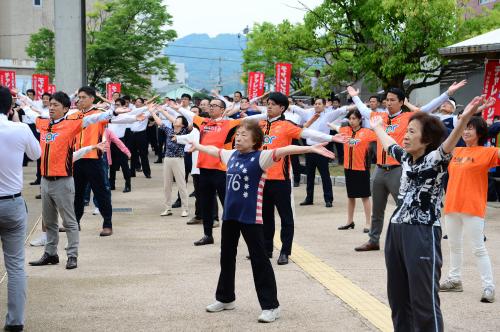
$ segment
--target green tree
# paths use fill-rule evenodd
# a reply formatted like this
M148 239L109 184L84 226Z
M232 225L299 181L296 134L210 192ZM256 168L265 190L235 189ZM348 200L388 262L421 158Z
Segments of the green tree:
M300 64L312 64L322 70L322 77L316 89L312 90L308 80L301 76L303 91L312 95L324 94L332 90L333 86L350 84L362 78L373 87L380 86L384 88L395 86L403 88L408 93L417 88L436 84L445 76L458 70L465 70L478 65L448 60L439 55L438 49L500 26L500 5L495 6L493 10L471 17L472 13L466 12L463 5L455 0L442 0L438 1L426 0L326 0L315 9L308 9L303 22L283 29L268 29L258 37L271 42L254 44L255 35L249 34L248 43L252 48L246 55L244 67L255 62L264 65L272 59L267 55L277 45L281 46L280 54L295 54L294 62ZM312 68L308 68L306 76L312 76ZM411 80L409 84L403 84L407 80ZM262 59L267 61L254 61Z
M266 82L271 83L275 81L275 63L280 62L292 63L291 85L293 89L301 89L303 85L305 73L320 60L311 58L308 62L308 55L311 51L291 47L291 45L297 44L297 40L305 37L304 34L307 34L302 25L294 25L286 20L277 25L271 23L265 22L261 24L257 23L253 26L247 37L246 47L243 52L243 70L245 73L243 78L246 82L249 71L261 71L265 73L265 78Z
M55 39L54 32L49 29L45 28L41 28L38 32L30 36L29 42L26 48L27 55L35 60L36 64L35 73L48 73L51 81L53 80L55 73L55 64L54 45Z
M92 11L88 13L86 30L87 36L86 52L87 56L87 77L89 85L103 89L107 79L122 83L124 93L137 95L144 93L150 89L150 75L156 74L170 80L175 79L175 68L161 52L165 45L176 38L176 31L165 28L172 24L172 17L167 11L161 0L108 0L95 3ZM44 57L34 58L42 63L54 61L53 43L51 44L52 51L43 53ZM34 42L32 46L34 50L47 48L46 43ZM30 38L36 41L40 40L41 30Z

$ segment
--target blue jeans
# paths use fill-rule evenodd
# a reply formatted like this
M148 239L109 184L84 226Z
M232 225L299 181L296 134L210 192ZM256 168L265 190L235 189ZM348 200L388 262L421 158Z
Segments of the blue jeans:
M24 267L25 256L24 243L27 225L27 210L25 202L21 196L13 199L0 200L0 236L4 258L4 262L8 277L8 281L7 312L5 325L24 325L24 320L26 297L26 289L27 285Z

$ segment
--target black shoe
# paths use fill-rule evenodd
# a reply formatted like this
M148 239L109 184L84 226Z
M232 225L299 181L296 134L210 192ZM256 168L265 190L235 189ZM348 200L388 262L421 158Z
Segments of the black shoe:
M300 182L295 182L294 180L293 187L299 187L300 186Z
M161 164L162 163L162 159L158 159L153 163L157 164Z
M333 204L332 206L332 202L326 202L325 205L326 208L332 208Z
M52 264L54 265L59 263L59 258L57 254L53 256L48 255L45 251L43 255L38 261L35 261L29 262L29 265L34 266L40 266Z
M136 177L136 174L135 173L131 173L130 177L133 178L131 177Z
M443 239L448 239L448 235L445 234L443 237Z
M115 184L111 184L110 186L110 190L115 190L116 189Z
M181 206L181 202L178 198L174 203L173 205L172 203L172 208L180 208Z
M191 197L195 197L195 192L193 192L188 196Z
M22 325L5 325L4 327L4 331L7 332L19 332L24 331L24 326Z
M348 224L347 224L343 226L338 227L338 230L343 230L354 229L355 225L353 221L352 223Z
M145 175L146 178L151 179L151 175Z
M140 168L136 168L135 171L138 172L142 172L142 168L138 167Z
M280 265L284 265L288 264L288 255L281 253L277 261L277 264Z
M300 206L313 205L313 202L308 200L304 200L304 201L300 203Z
M63 227L59 227L58 231L61 232L66 232L66 229Z
M194 243L195 246L198 246L212 244L214 243L214 240L212 236L208 236L204 235L201 239L195 242Z
M40 181L39 180L35 180L35 181L28 183L31 185L40 185Z
M89 206L89 201L84 201L84 206Z
M37 199L41 199L41 194L39 194L34 197Z
M77 258L75 257L68 257L67 263L66 265L66 269L73 269L77 268Z
M130 186L125 186L124 190L123 188L123 193L127 193L132 191L131 190Z

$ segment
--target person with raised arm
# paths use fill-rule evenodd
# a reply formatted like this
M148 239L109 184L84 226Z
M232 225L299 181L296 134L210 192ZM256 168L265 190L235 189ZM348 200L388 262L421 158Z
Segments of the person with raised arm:
M42 152L41 157L41 169L42 179L41 183L43 224L47 231L47 240L42 258L36 261L30 262L30 265L36 266L60 263L57 253L58 237L58 212L61 215L68 239L67 253L68 257L66 268L73 269L77 267L77 262L79 239L79 228L75 212L74 200L75 194L75 186L73 176L73 151L75 138L79 133L92 124L103 122L107 123L123 111L121 108L114 111L99 112L86 116L81 113L67 114L71 104L69 97L63 92L56 92L51 96L50 103L49 119L40 117L38 113L32 114L41 137L40 142ZM102 167L94 169L94 173L98 174ZM89 151L80 159L94 151Z
M292 253L292 246L294 234L294 222L293 201L291 177L291 163L290 156L286 156L267 169L267 180L264 187L264 197L262 209L264 224L264 240L268 256L272 257L275 228L275 210L276 208L281 220L281 228L280 237L282 244L277 262L280 265L288 264L288 258ZM259 123L265 134L262 150L275 149L291 145L294 139L302 138L319 142L328 142L333 141L344 142L344 135L334 136L308 128L302 128L285 118L285 112L289 107L288 96L278 92L271 92L267 102L266 120Z
M363 251L380 250L379 241L383 226L385 211L389 195L391 195L396 203L398 203L397 199L401 176L401 166L399 162L387 154L383 148L381 143L377 140L377 166L374 172L372 186L372 197L373 201L371 226L369 234L369 240L365 243L355 248L356 251ZM398 144L402 144L406 131L410 117L414 114L404 105L405 97L404 91L398 88L389 88L387 93L386 100L387 112L373 112L358 98L359 91L350 86L346 89L366 122L373 116L380 116L384 121L387 134L393 138ZM448 91L425 106L421 110L425 113L429 112L437 107L465 83L460 83L451 85Z
M230 149L236 129L243 121L256 121L260 119L264 119L266 115L256 115L247 117L243 119L224 119L223 116L226 106L223 100L215 99L210 101L208 114L210 118L205 118L197 115L172 101L170 107L176 110L187 119L189 124L200 131L200 143L207 145L214 145L220 148ZM200 170L200 181L199 185L200 193L200 206L202 213L204 232L204 236L193 244L197 246L215 243L212 234L212 230L214 223L214 207L217 194L221 203L224 204L225 192L225 188L224 184L226 169L219 159L204 153L200 153L198 157L198 167Z
M236 131L234 150L227 150L214 146L206 146L192 141L194 149L218 159L222 163L227 165L227 175L223 184L227 191L225 198L221 238L221 255L220 259L221 271L215 296L216 301L205 308L209 312L218 312L235 308L235 273L237 248L240 234L242 234L249 250L256 291L262 312L257 321L268 323L275 321L279 317L280 313L275 276L264 245L263 231L262 206L264 184L266 180L266 170L276 162L287 155L301 153L318 153L330 158L334 158L334 154L324 148L325 143L312 146L289 146L276 149L259 150L264 140L264 134L258 124L253 122L243 122Z
M3 263L7 276L7 286L2 290L6 296L6 303L1 304L6 312L6 317L3 331L23 331L25 320L25 309L27 288L25 266L25 250L24 246L28 221L28 216L26 203L22 196L23 182L23 158L25 153L30 159L35 160L39 158L41 154L40 145L32 133L28 125L20 122L8 121L8 114L12 111L13 97L8 88L0 86L0 142L0 156L0 214L0 237L3 254Z
M488 172L492 168L500 165L500 148L485 145L488 139L488 129L486 121L480 116L466 117L464 112L459 119L459 123L466 122L466 128L461 137L465 141L466 147L456 147L449 168L449 177L446 197L444 207L444 211L448 235L448 241L450 249L450 267L447 277L440 285L440 290L448 292L462 292L463 239L464 235L470 240L481 278L483 291L480 300L486 303L491 303L495 301L495 286L491 263L485 244L484 231L488 189ZM495 98L490 98L486 103L485 110L495 104Z
M443 331L443 320L440 308L439 285L442 264L441 243L441 211L444 191L443 180L448 168L454 148L467 124L481 102L482 97L476 97L467 106L457 126L445 141L445 128L439 119L422 112L411 113L404 136L402 146L387 133L384 119L380 116L371 117L371 125L377 136L382 147L386 153L400 163L402 170L398 199L399 203L390 219L385 246L385 257L387 272L387 289L393 324L395 331ZM388 106L390 111L392 99L389 95Z
M295 105L291 105L291 110L299 115L305 123L304 127L310 129L329 135L331 129L327 124L341 117L344 117L350 109L354 109L354 106L345 106L330 110L325 109L326 102L325 98L316 98L313 108L307 110ZM300 203L301 206L309 205L313 205L314 192L314 188L316 169L320 172L323 190L323 195L326 207L330 209L333 205L333 192L328 163L328 159L316 154L306 154L306 165L307 181L306 196L303 202ZM306 145L314 145L323 140L317 140L313 138L306 138Z
M344 135L350 139L344 144L344 168L345 178L348 200L347 223L345 225L338 227L338 230L354 229L355 225L353 218L356 201L356 198L361 198L365 215L365 226L362 232L368 233L370 228L371 216L371 203L370 198L371 194L370 185L370 158L369 151L370 143L376 141L376 136L372 130L363 127L363 122L361 114L358 110L352 110L346 115L350 125L342 127L332 123L328 124L332 129Z
M156 105L150 105L148 109L158 127L164 130L166 134L166 143L165 150L161 152L164 156L163 163L164 193L165 197L165 210L159 215L164 216L172 216L172 207L171 196L173 180L175 179L180 195L182 210L181 217L186 217L189 215L188 210L188 197L187 186L185 177L184 156L184 144L179 144L175 139L175 135L184 135L188 134L188 121L182 116L174 117L161 108L156 107ZM156 113L158 109L172 124L171 128L164 125L162 121Z

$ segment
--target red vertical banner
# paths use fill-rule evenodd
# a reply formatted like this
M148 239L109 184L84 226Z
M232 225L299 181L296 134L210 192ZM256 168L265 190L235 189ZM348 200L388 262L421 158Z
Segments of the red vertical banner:
M35 91L35 99L41 99L42 95L48 90L49 81L49 77L47 75L37 74L33 74L32 77L32 87Z
M52 95L53 94L56 92L56 86L53 84L49 84L48 87L47 91L45 91Z
M490 108L485 110L483 114L486 120L493 120L494 116L500 116L500 60L488 60L485 67L485 72L483 94L485 94L486 98L493 97L496 99L496 103Z
M111 82L106 84L106 98L109 100L111 100L113 93L117 92L120 93L121 91L121 83L113 83Z
M248 81L248 91L247 95L250 100L257 97L262 95L264 92L264 73L260 72L249 72Z
M15 89L16 87L16 72L14 71L8 71L0 70L0 85L6 87L10 89Z
M256 97L253 92L254 81L255 79L255 72L249 72L248 76L247 89L247 95L249 99L252 99Z
M275 87L276 92L280 92L288 96L290 92L290 88L291 76L292 65L289 63L277 63L276 66L276 89Z

